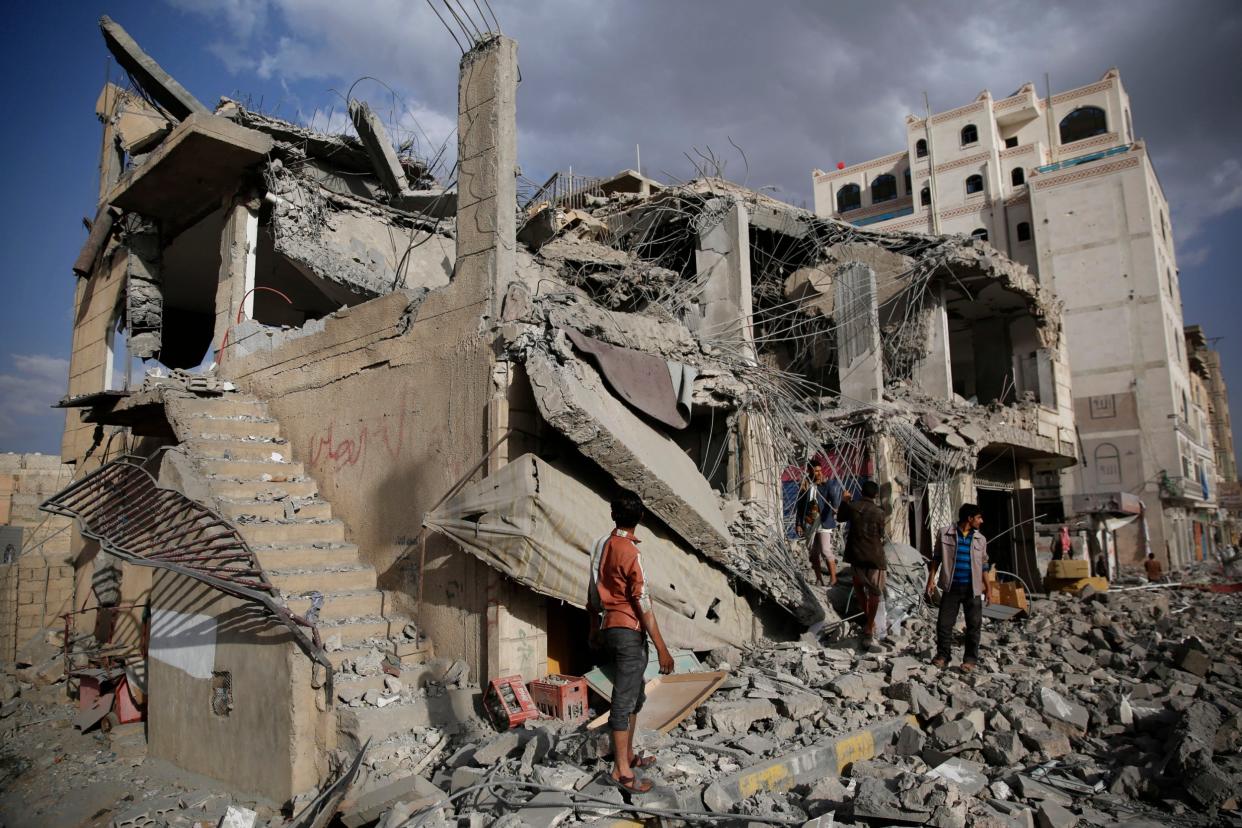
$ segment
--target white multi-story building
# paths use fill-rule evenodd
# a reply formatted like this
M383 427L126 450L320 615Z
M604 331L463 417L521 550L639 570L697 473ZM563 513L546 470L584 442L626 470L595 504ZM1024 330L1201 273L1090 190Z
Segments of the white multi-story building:
M1195 423L1176 261L1167 203L1143 142L1134 134L1129 99L1114 68L1095 83L1045 98L1029 83L999 101L985 91L968 105L922 118L907 117L907 145L902 151L859 164L814 173L815 207L819 214L874 228L970 234L1023 263L1064 302L1072 386L1083 464L1060 474L1060 496L1068 507L1074 495L1099 495L1097 502L1129 492L1144 501L1146 523L1121 550L1123 560L1140 556L1145 545L1177 565L1209 553L1211 533L1204 531L1215 512L1211 453ZM996 327L996 352L1013 354L1009 370L1014 381L1033 368L1005 325ZM979 358L981 343L964 341L970 328L949 323L955 362ZM965 397L989 401L955 378L953 390ZM1056 473L1050 471L1042 486L1046 492Z

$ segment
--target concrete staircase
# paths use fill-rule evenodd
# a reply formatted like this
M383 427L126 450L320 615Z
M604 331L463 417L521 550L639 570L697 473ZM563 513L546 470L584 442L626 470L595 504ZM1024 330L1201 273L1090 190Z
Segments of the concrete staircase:
M318 495L318 486L300 463L291 461L289 445L262 400L234 392L222 396L179 399L170 420L219 513L234 525L253 550L271 583L278 588L289 609L304 616L316 591L324 596L317 627L336 671L334 679L339 699L359 697L367 690L384 691L385 685L377 654L393 653L405 669L424 664L432 655L429 642L404 635L409 620L388 611L373 568L360 559L358 547L346 540L345 525L333 515L331 504ZM383 707L350 712L344 717L355 737L358 715L368 720L368 731L382 732L385 720L402 720L400 707L411 700L403 697Z

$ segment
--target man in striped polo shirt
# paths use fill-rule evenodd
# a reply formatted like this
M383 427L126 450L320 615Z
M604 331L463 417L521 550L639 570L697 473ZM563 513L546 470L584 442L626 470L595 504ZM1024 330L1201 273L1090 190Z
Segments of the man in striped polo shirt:
M968 672L977 667L985 589L983 573L988 566L986 539L979 530L983 523L981 511L976 504L965 504L960 507L957 524L946 527L940 532L938 555L930 561L927 591L930 597L938 583L941 593L937 625L937 653L931 663L938 667L946 667L951 657L953 632L960 608L964 612L966 627L965 651L961 669Z

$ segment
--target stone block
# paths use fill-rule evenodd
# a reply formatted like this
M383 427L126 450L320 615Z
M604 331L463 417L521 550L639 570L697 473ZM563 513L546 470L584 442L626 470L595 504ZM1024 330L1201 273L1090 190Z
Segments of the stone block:
M1053 802L1042 802L1036 813L1036 822L1039 828L1074 828L1079 822L1078 817L1065 808Z
M348 828L359 828L374 823L387 811L400 801L415 806L416 810L447 801L445 793L421 776L413 775L360 794L356 800L342 804L340 821Z
M777 710L770 700L762 699L744 699L739 701L715 700L708 702L698 709L699 721L723 736L742 736L749 732L752 726L758 722L772 719L777 716Z
M1086 708L1074 702L1069 701L1052 689L1047 687L1042 687L1040 692L1042 708L1046 717L1054 727L1059 723L1070 726L1074 730L1084 734L1089 724L1089 714Z

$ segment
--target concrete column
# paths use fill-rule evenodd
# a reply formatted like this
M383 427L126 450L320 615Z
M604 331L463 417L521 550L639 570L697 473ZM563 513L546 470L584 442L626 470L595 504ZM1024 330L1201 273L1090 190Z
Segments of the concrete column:
M950 399L953 393L948 324L943 288L937 286L928 289L928 299L923 311L928 315L927 334L927 354L915 367L913 380L916 386L922 393L937 399Z
M724 215L720 222L699 234L696 245L696 271L705 282L701 296L702 314L699 334L709 340L735 342L746 349L747 357L754 360L753 333L753 308L749 250L748 212L743 204L735 202ZM719 209L725 204L718 198L707 205L706 210Z
M461 59L459 80L457 237L454 280L486 302L486 323L499 323L506 288L516 274L516 177L517 159L516 126L517 43L503 36L493 36L477 45ZM482 682L518 671L528 680L546 673L546 623L543 598L518 587L490 567L486 569L486 605L483 626ZM508 373L492 362L493 392L488 402L484 443L489 449L509 427ZM508 446L504 446L488 460L486 472L493 473L508 460Z
M476 46L462 58L459 76L457 238L455 279L480 280L487 286L490 319L498 321L505 288L516 272L516 178L517 158L516 125L517 43L503 36L493 36Z
M882 352L880 342L875 273L871 268L860 262L851 262L838 269L835 278L835 298L840 392L842 396L866 403L882 401L883 393Z
M225 343L225 337L236 323L240 308L243 318L252 317L253 310L258 234L258 199L248 198L235 202L226 213L220 244L220 267L215 302L214 346L218 352ZM216 361L221 362L221 356L217 352Z
M128 340L127 344L130 355L145 359L155 356L162 347L163 305L161 265L162 253L158 228L156 223L136 217L125 230L125 243L128 250L126 284Z

